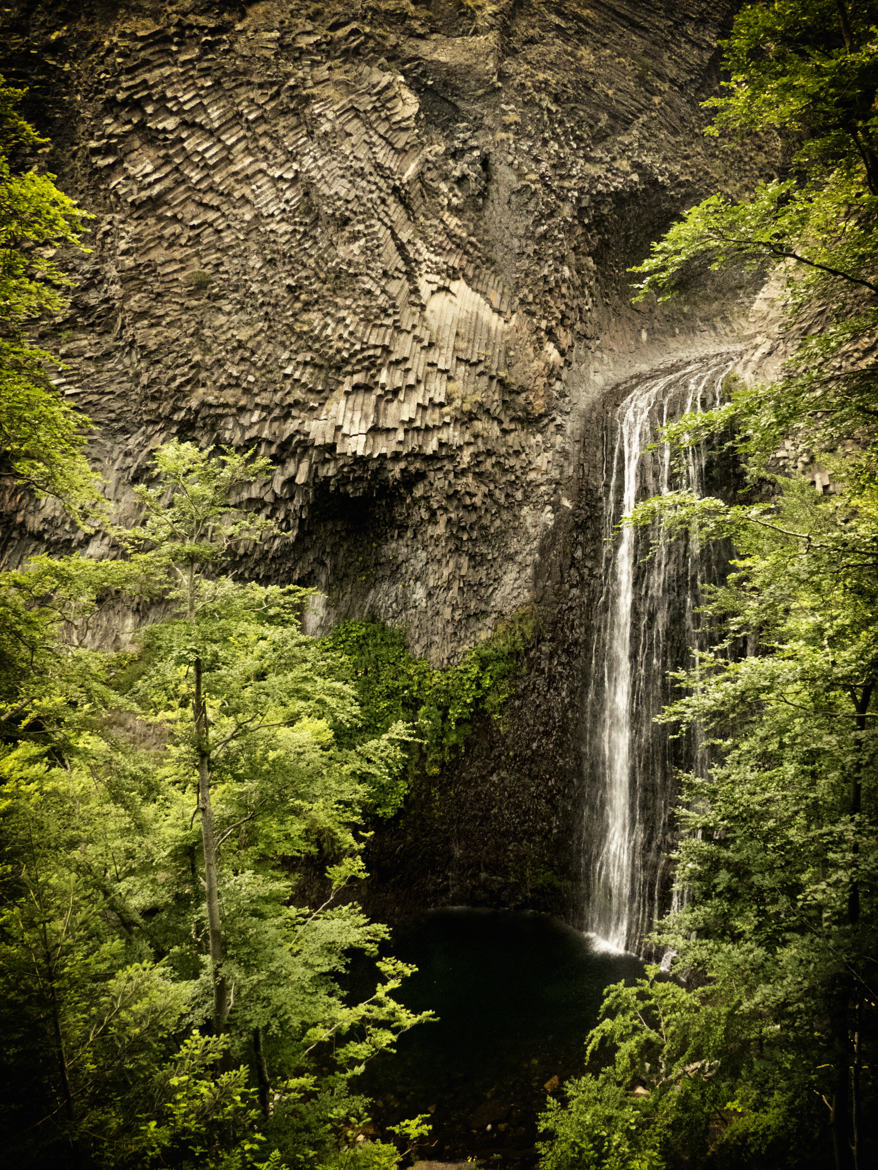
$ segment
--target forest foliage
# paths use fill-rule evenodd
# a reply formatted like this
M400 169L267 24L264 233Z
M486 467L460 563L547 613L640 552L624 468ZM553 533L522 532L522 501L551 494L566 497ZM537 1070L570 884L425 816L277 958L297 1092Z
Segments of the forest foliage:
M110 1166L394 1166L398 1155L389 1143L357 1143L368 1107L352 1087L365 1062L419 1020L393 997L408 969L386 954L387 928L369 921L349 892L362 876L367 819L395 812L404 790L398 779L411 731L397 722L377 736L363 732L359 704L337 655L300 630L303 591L234 580L222 571L236 544L257 539L266 523L233 507L234 489L265 471L262 461L173 442L156 452L156 485L139 489L144 519L137 528L117 531L118 557L108 560L38 557L2 578L4 596L30 640L28 667L5 679L4 726L0 1008L10 1076L1 1108L20 1163ZM146 614L123 651L96 650L88 634L110 605ZM374 957L374 988L364 1000L349 998L343 977L354 952Z
M635 986L610 988L587 1050L587 1070L545 1114L545 1170L687 1167L834 1167L845 1170L875 1165L878 1022L878 808L876 718L878 714L878 377L873 355L878 314L878 6L834 0L775 0L743 6L723 47L727 75L722 94L711 100L714 134L776 133L787 157L784 174L740 199L713 193L672 226L637 270L642 294L669 295L695 262L721 268L749 265L773 276L785 300L789 361L780 379L768 386L735 385L723 407L668 427L667 439L683 446L735 428L732 443L749 481L737 501L669 495L638 507L632 521L695 530L701 541L732 538L736 552L729 578L709 596L703 618L715 644L678 678L682 695L662 716L672 727L699 725L712 753L706 772L684 777L676 865L679 908L659 923L654 941L672 961L670 980L655 968ZM806 472L817 465L829 476L828 490L819 490Z
M0 1113L19 1166L388 1169L400 1161L394 1145L365 1139L369 1105L356 1090L362 1065L419 1021L394 998L407 969L386 954L387 929L367 919L354 897L370 823L400 806L413 753L429 774L453 755L477 711L494 712L508 686L522 631L483 646L447 675L408 655L398 635L367 624L349 625L324 642L301 632L302 591L242 581L229 570L235 548L268 535L264 523L236 505L238 489L267 470L259 459L174 442L157 451L152 480L139 489L143 521L129 530L105 526L116 552L111 559L37 557L0 581L0 886L0 1025L7 1040ZM659 925L656 942L674 956L670 974L611 989L587 1048L588 1069L545 1114L545 1170L768 1166L864 1168L874 1154L876 1012L876 684L878 680L878 401L872 352L878 316L878 12L872 0L773 0L743 5L724 48L727 82L712 106L714 134L776 133L787 156L783 174L739 199L715 192L670 229L639 268L643 294L667 295L693 262L772 269L784 285L795 351L782 378L768 386L739 386L719 411L675 425L668 437L685 444L733 422L750 492L740 501L667 497L637 514L736 542L731 577L708 601L716 645L680 678L681 696L664 718L705 729L713 757L708 773L686 776L677 863L680 909ZM52 356L29 339L34 320L65 305L64 250L81 248L87 218L34 162L45 143L16 111L20 93L0 83L0 438L6 473L60 499L80 521L95 515L98 493L82 449L88 424L51 387ZM138 616L122 650L98 649L94 633L121 611ZM346 972L356 952L374 961L373 991L361 1000L346 993ZM831 491L821 494L794 468L814 460L831 472ZM406 1142L420 1133L417 1119L401 1131Z
M32 164L48 144L17 111L23 92L8 86L0 75L0 450L13 471L42 493L59 498L70 513L83 519L99 505L97 478L91 471L83 451L87 419L65 402L52 385L49 374L58 364L51 354L33 343L25 328L42 315L61 311L70 282L63 263L64 250L84 250L83 237L90 216L55 186L55 176Z
M434 777L459 754L478 720L500 718L521 665L523 653L534 639L535 616L526 607L505 622L501 622L490 637L468 649L459 662L440 669L432 666L426 659L412 656L404 633L375 621L348 621L337 626L327 638L327 644L339 651L350 665L350 678L357 690L365 725L376 733L385 731L396 719L410 724L416 732L409 749L409 776Z
M344 648L307 636L300 628L306 590L262 585L230 574L234 553L279 532L236 502L269 468L261 458L174 441L157 450L147 481L134 486L141 518L133 528L114 524L83 453L88 420L66 405L51 383L52 357L30 341L34 325L65 308L65 249L80 248L86 217L33 162L46 144L16 112L21 92L0 88L0 341L3 373L0 436L6 480L57 497L76 521L100 526L109 557L39 555L0 577L0 1024L4 1040L0 1113L5 1154L19 1166L258 1168L392 1168L426 1129L419 1117L396 1126L397 1145L365 1136L370 1104L356 1088L364 1064L429 1015L409 1012L395 995L410 970L388 951L389 930L366 916L356 898L371 824L396 812L406 791L406 762L418 735L400 718L374 720L363 709ZM369 989L353 995L346 976L355 955L368 965Z

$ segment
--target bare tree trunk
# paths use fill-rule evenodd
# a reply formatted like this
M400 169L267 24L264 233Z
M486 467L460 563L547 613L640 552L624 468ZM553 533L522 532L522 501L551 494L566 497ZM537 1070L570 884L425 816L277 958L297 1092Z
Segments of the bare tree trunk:
M859 1024L853 980L848 971L838 975L832 994L832 1031L835 1066L835 1089L832 1105L832 1130L835 1170L859 1170L859 1101L860 1077ZM866 721L873 691L871 682L852 694L855 708L854 759L851 771L848 802L850 815L857 816L862 808L863 741L866 731ZM860 920L860 884L858 874L859 843L855 832L852 848L852 870L847 899L847 924L855 930Z
M209 745L209 727L202 687L202 661L197 656L194 663L195 689L193 700L193 711L197 744L198 790L198 806L200 814L209 948L213 989L213 1031L219 1036L225 1029L229 1012L229 991L228 982L223 970L224 948L219 892L216 839L213 828L211 797L211 765Z
M256 1027L253 1031L253 1037L255 1057L255 1069L258 1091L258 1097L263 1118L268 1121L270 1112L270 1082L264 1049L262 1027Z
M42 924L42 938L52 1019L53 1034L56 1050L65 1114L71 1123L74 1119L73 1100L69 1076L69 1066L60 1015L60 1008L57 995L55 966L45 924Z

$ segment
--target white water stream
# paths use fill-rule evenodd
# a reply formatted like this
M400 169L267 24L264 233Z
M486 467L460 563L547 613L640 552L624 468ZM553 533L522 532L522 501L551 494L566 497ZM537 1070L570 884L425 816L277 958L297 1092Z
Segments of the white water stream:
M675 490L702 491L706 454L700 446L686 451L682 469L672 469L671 450L663 442L650 450L660 427L680 415L718 405L729 362L712 360L642 381L623 399L612 421L612 451L604 528L603 589L592 648L585 735L586 805L583 839L588 842L584 877L588 894L585 927L619 951L636 946L662 908L675 786L667 731L652 722L670 696L666 680L667 670L690 664L697 647L696 611L706 567L694 542L664 540L661 533L617 526L641 499Z

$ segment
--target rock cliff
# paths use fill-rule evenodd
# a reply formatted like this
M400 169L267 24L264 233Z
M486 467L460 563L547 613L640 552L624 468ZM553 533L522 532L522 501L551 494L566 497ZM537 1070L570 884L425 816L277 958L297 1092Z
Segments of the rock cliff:
M326 596L324 620L369 615L405 627L416 650L446 662L522 606L537 606L543 633L502 747L490 732L447 788L423 880L454 899L516 888L515 901L564 867L571 835L562 822L576 784L582 636L601 561L602 404L624 377L673 356L727 344L736 291L713 287L668 313L630 308L624 272L681 208L753 165L746 152L725 153L704 135L701 102L717 84L717 42L735 6L733 0L268 0L249 4L172 0L23 1L4 9L2 72L31 86L28 114L54 141L53 165L63 186L95 215L90 256L78 261L72 309L45 340L65 361L60 386L95 421L94 455L123 507L154 446L171 436L255 448L275 463L271 487L254 502L289 530L249 568L265 578L317 586ZM56 512L22 497L9 498L3 552L14 559L40 542L75 543ZM454 849L465 857L458 880L447 877Z
M581 418L620 351L631 351L668 324L637 320L622 300L623 270L678 208L716 180L722 162L704 144L699 104L715 81L715 45L730 4L505 0L218 4L96 1L82 4L30 3L7 16L8 76L30 80L33 117L52 135L60 180L95 216L91 256L81 267L72 310L50 339L66 363L62 387L96 422L95 452L116 496L142 471L150 449L169 435L259 448L277 467L263 505L297 534L276 544L257 567L275 579L304 581L327 591L332 616L369 612L406 627L416 648L441 661L490 630L496 618L531 600L539 549L573 489ZM21 516L10 543L38 535L50 520L47 509Z

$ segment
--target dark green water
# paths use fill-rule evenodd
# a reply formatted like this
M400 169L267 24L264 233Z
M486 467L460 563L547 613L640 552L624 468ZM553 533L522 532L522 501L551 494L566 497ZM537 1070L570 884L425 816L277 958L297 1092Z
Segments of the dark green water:
M441 1020L414 1029L399 1040L397 1055L381 1057L369 1070L366 1088L377 1100L376 1120L383 1124L428 1111L433 1117L433 1147L419 1150L420 1156L437 1160L464 1159L468 1154L509 1168L535 1165L536 1117L546 1104L546 1087L582 1071L583 1040L596 1019L604 988L610 983L639 975L643 968L635 957L599 951L588 938L555 920L535 914L460 909L436 911L394 932L394 954L417 965L420 971L407 984L402 998L414 1009L433 1008Z

